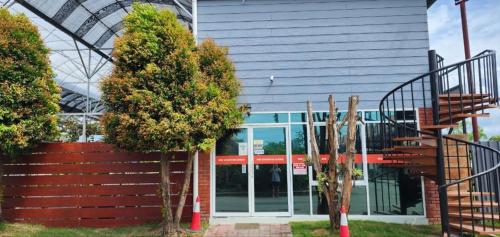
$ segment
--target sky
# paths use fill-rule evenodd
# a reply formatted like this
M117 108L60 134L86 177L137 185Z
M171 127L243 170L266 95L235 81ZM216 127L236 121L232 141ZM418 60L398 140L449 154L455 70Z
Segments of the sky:
M428 19L430 39L430 48L436 50L438 54L444 57L447 65L464 60L464 53L460 13L460 7L455 5L453 0L439 0L428 10ZM500 70L500 59L498 55L500 52L500 0L469 0L467 3L467 8L469 28L469 33L472 55L476 55L486 49L492 49L497 51L497 70ZM488 136L500 135L500 110L499 108L488 111L492 116L489 118L478 118L480 126L483 128Z

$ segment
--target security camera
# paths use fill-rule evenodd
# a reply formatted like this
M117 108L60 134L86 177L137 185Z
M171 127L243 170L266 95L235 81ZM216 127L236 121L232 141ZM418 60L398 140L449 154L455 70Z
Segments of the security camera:
M274 77L272 74L269 79L272 84L274 81Z

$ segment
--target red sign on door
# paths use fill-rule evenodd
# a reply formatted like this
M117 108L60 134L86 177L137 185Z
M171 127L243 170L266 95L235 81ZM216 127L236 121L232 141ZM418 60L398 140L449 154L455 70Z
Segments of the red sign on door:
M216 159L216 165L243 165L247 164L248 160L248 156L229 155L225 155L227 156L217 156Z
M254 158L254 164L287 164L287 162L286 155L255 155Z

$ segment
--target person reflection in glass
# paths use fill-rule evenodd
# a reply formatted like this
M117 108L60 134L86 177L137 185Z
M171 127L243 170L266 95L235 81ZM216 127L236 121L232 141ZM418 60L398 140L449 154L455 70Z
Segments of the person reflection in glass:
M270 171L271 172L272 190L272 198L279 197L280 178L281 170L278 166L279 165L274 164Z

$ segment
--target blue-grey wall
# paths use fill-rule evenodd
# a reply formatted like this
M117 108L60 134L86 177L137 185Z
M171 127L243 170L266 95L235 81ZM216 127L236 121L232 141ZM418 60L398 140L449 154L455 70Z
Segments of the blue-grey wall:
M243 2L239 0L200 0L198 12L199 16L199 39L210 37L220 44L229 47L230 56L235 61L239 78L243 85L240 103L250 103L253 112L262 111L305 111L305 101L312 99L315 110L327 110L327 99L329 94L333 94L344 110L349 95L360 95L360 109L377 109L381 97L398 85L428 71L427 52L429 48L428 36L426 0L247 0ZM269 76L274 76L274 82L270 83Z

